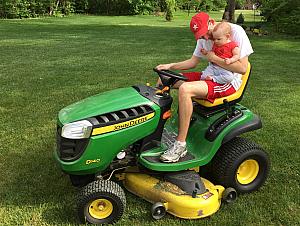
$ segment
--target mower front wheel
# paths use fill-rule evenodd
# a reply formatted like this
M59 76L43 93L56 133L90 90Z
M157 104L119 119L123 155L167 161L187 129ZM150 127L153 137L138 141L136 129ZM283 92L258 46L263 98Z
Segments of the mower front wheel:
M123 190L119 185L114 182L106 180L100 180L98 181L94 181L90 183L82 189L78 196L78 203L77 207L78 213L79 218L82 223L103 224L108 224L117 222L121 217L125 209L126 201L125 194Z
M251 141L241 137L236 137L224 144L219 150L217 154L213 158L211 167L214 180L225 187L232 187L239 193L248 193L252 192L256 190L263 185L268 175L270 167L270 161L267 154L255 143Z

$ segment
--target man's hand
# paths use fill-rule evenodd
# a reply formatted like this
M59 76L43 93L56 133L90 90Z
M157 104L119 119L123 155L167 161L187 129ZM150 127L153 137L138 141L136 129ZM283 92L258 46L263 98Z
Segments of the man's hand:
M161 64L157 66L156 65L156 69L161 70L170 70L173 64L171 63L169 64Z

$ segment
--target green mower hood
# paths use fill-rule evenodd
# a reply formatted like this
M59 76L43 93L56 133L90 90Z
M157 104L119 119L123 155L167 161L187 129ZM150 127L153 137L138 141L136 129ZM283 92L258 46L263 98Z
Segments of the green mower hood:
M150 101L141 95L140 95L138 91L132 87L126 88L121 88L114 90L109 91L93 96L87 98L76 103L70 105L60 110L58 117L60 125L92 117L110 112L111 112L146 104L152 106L154 103Z

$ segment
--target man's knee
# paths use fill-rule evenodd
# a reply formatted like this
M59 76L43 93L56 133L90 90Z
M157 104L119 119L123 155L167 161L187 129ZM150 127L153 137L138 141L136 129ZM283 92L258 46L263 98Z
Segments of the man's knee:
M197 97L201 98L206 97L208 92L208 88L207 83L203 81L198 81L200 82L187 82L182 84L179 89L179 95L182 96Z
M189 83L188 82L184 82L186 83L181 84L179 88L179 95L190 95L190 92L191 88Z

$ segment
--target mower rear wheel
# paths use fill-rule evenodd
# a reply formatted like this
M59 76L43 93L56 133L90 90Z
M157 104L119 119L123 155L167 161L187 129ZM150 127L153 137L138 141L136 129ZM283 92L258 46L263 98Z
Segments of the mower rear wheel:
M211 167L214 180L225 187L231 187L235 188L238 193L248 193L252 192L256 190L263 185L268 175L270 167L270 161L268 155L255 143L249 140L240 137L236 137L226 143L222 146L214 157L211 163Z
M78 196L78 203L77 207L78 213L79 218L82 223L103 224L108 223L114 223L118 221L121 217L124 211L126 205L126 201L125 194L123 190L119 185L114 182L106 180L97 180L99 181L94 181L89 184L82 189Z

